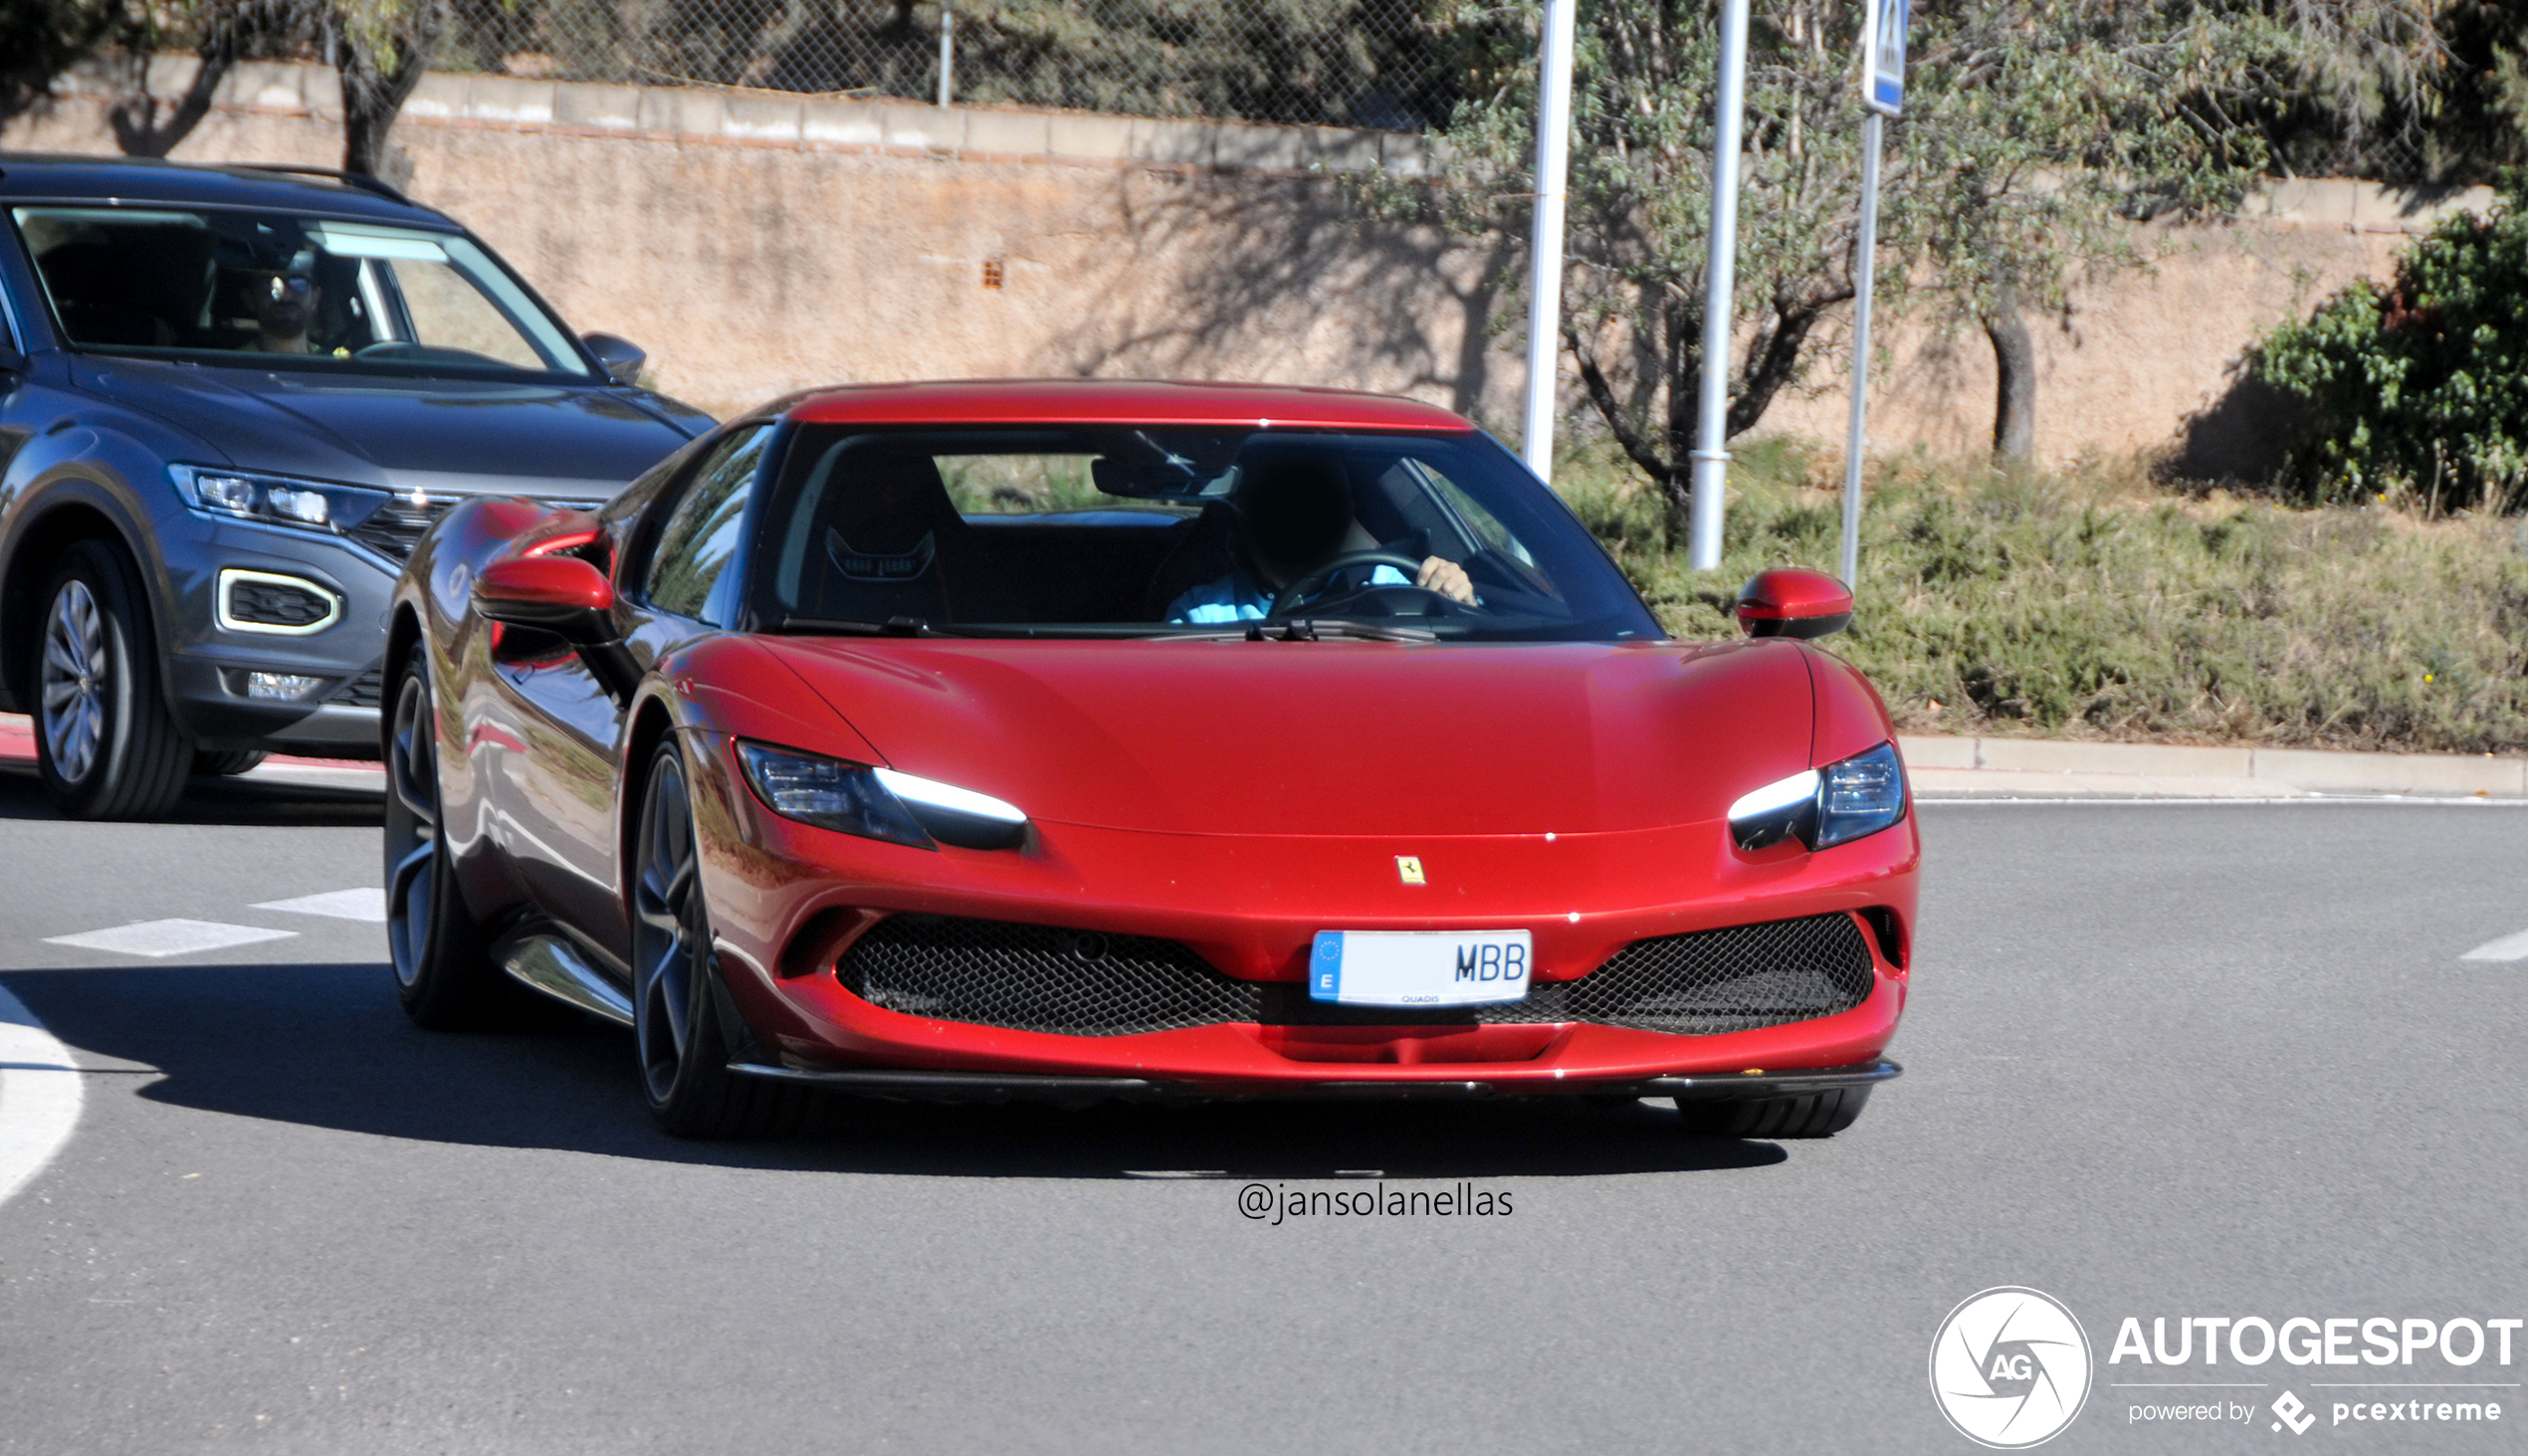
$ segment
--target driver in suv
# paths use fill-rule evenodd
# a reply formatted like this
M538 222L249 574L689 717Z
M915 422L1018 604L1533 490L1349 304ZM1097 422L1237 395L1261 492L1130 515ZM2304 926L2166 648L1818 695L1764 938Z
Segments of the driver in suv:
M1207 624L1265 619L1279 595L1322 574L1319 592L1342 584L1345 576L1358 576L1360 585L1413 585L1468 605L1477 601L1472 581L1459 563L1437 555L1425 555L1410 583L1395 565L1369 562L1328 572L1327 566L1347 556L1382 551L1381 544L1359 523L1340 462L1311 452L1283 450L1248 461L1231 500L1237 523L1239 563L1228 575L1185 591L1166 607L1165 619L1172 623Z

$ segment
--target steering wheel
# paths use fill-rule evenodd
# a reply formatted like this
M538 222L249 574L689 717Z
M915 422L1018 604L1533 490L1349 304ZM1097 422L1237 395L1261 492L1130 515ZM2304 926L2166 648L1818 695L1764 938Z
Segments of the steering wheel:
M1361 566L1382 565L1395 567L1406 573L1406 583L1370 583L1389 588L1401 585L1447 599L1446 594L1414 583L1412 579L1421 569L1424 559L1397 551L1381 548L1343 553L1294 578L1276 597L1267 615L1278 619L1305 600L1312 592L1341 572Z
M420 351L421 345L405 340L385 340L366 345L355 351L352 357L359 360L378 360L412 356Z

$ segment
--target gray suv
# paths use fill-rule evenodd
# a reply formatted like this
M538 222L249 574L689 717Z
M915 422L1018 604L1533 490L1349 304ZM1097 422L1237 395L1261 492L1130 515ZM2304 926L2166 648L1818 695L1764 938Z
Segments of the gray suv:
M638 386L641 351L602 333L576 337L512 270L457 223L370 180L282 168L192 167L143 160L0 156L0 708L33 717L43 778L70 815L142 818L170 808L192 773L240 772L268 751L375 757L386 608L394 578L423 530L455 501L481 492L594 505L711 426L708 416Z

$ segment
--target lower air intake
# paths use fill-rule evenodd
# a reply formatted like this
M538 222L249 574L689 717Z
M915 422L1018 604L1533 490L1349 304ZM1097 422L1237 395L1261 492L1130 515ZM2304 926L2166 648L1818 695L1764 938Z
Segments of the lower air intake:
M307 629L327 623L338 611L332 597L311 583L304 584L264 577L232 576L227 582L227 611L232 622L290 630Z
M881 922L852 943L836 967L844 985L876 1006L914 1016L1073 1035L1121 1035L1254 1019L1254 986L1223 975L1189 949L1172 940L998 922L898 914Z
M853 943L836 966L843 985L876 1006L931 1019L1077 1035L1121 1035L1232 1022L1292 1025L1378 1025L1597 1023L1684 1034L1718 1034L1801 1021L1851 1010L1866 999L1875 981L1868 941L1851 916L1834 914L1639 940L1624 946L1591 973L1576 980L1537 983L1523 1002L1437 1011L1334 1005L1311 1001L1300 984L1248 982L1225 976L1188 948L1172 940L986 921L912 915L890 916Z
M1840 1013L1861 1005L1875 982L1868 942L1851 915L1833 914L1639 940L1623 947L1589 975L1564 985L1571 1019L1673 1032L1709 1034L1755 1029Z

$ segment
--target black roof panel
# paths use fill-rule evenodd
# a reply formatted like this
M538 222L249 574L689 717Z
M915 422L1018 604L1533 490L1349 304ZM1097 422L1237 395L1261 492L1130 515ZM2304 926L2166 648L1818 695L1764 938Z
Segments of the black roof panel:
M0 152L0 201L47 199L227 206L447 229L454 225L441 213L336 176L261 169L247 164L198 165L143 158Z

